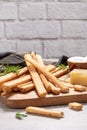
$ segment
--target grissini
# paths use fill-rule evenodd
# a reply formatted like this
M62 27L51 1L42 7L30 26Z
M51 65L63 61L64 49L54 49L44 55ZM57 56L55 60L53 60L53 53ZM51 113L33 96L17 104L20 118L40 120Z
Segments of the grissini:
M12 92L12 89L18 85L29 81L31 80L31 76L28 74L23 76L22 76L13 80L6 82L1 85L2 89L3 92L6 93Z
M73 85L73 88L77 91L81 92L86 91L86 87L81 85Z
M46 65L44 69L48 70L50 72L54 71L56 68L57 67L51 64L47 65Z
M28 107L24 110L28 113L39 114L40 115L52 117L58 118L62 118L64 116L64 112L56 111L46 109L42 108L29 106L30 107Z
M57 95L60 94L60 90L61 92L60 88L56 87L50 82L49 81L50 88L53 94Z
M48 93L52 92L51 91L49 82L43 74L40 74L40 77Z
M39 71L38 72L43 83L48 93L52 92L51 91L50 88L49 83L44 75ZM36 54L36 56L34 52L32 52L31 55L34 60L38 62L41 66L45 67L44 63L41 57L41 56Z
M21 69L20 68L19 73L16 73L12 72L0 77L0 84L1 84L8 81L13 79L19 76L24 74L24 73L28 72L28 71L27 67L25 67Z
M57 72L58 71L62 69L59 67L58 67L51 71L52 74Z
M44 63L41 56L37 54L36 53L36 57L38 62L41 66L45 67Z
M59 70L53 73L53 75L57 77L58 78L68 73L68 69L63 70L62 68L61 70Z
M49 94L52 90L52 93L57 95L60 94L60 88L54 86L51 82L47 80L45 76L42 74L40 76L42 80L45 85L46 89L48 92ZM37 60L40 65L44 67L44 64L42 59L41 56L36 54ZM58 70L58 69L57 68L57 70ZM52 73L52 72L51 71L51 73Z
M31 58L30 54L28 54L24 55L25 62L26 61L32 64L32 65L36 67L36 69L37 69L41 72L46 76L48 80L50 79L53 84L54 84L61 89L61 91L65 93L68 92L69 92L69 88L64 86L58 79L49 72L42 67L41 66L41 65Z
M30 54L32 58L36 61L37 61L37 59L36 54L32 51Z
M32 82L28 82L17 86L18 90L23 93L29 92L30 91L34 89L35 88L33 83Z
M29 63L25 60L26 62L26 64L28 68L30 74L32 78L32 80L34 84L35 88L37 92L40 97L45 97L47 93L46 89L44 87L42 82L38 73L33 65Z

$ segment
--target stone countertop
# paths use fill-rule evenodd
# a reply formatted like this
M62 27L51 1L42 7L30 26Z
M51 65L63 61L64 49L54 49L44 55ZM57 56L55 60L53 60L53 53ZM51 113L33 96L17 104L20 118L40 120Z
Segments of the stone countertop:
M84 103L83 106L83 110L81 111L76 111L69 109L67 105L60 105L48 107L45 108L49 109L53 109L57 111L57 110L59 111L63 111L65 115L64 114L64 118L59 119L55 118L43 117L43 116L28 114L28 117L25 117L21 120L16 119L15 116L16 112L18 112L25 113L24 109L15 109L7 108L6 106L2 106L0 103L0 129L3 130L69 130L67 129L72 130L87 130L87 103Z

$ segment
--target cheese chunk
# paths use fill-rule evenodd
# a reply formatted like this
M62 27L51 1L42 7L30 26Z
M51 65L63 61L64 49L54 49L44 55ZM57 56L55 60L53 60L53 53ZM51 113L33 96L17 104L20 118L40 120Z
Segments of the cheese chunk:
M70 83L72 84L76 84L80 85L87 86L87 70L83 69L73 69L75 70L71 71L70 76Z

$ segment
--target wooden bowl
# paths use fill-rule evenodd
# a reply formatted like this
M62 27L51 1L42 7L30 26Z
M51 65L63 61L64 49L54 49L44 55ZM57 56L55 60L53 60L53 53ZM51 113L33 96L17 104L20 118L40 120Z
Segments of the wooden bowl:
M67 60L68 66L71 68L86 69L87 69L87 57L74 56L76 57L72 57Z

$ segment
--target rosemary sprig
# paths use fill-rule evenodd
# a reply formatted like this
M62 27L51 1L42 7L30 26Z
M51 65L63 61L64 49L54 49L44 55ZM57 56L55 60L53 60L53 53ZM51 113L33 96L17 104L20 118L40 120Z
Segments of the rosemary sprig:
M22 67L18 65L17 66L9 65L2 65L2 70L4 71L0 73L0 76L2 76L11 72L14 72L18 74L19 73L19 69L23 68Z
M67 68L67 66L63 64L61 64L58 66L60 69L64 69L63 70Z
M16 118L21 120L23 117L27 117L27 114L23 114L19 112L16 113Z

